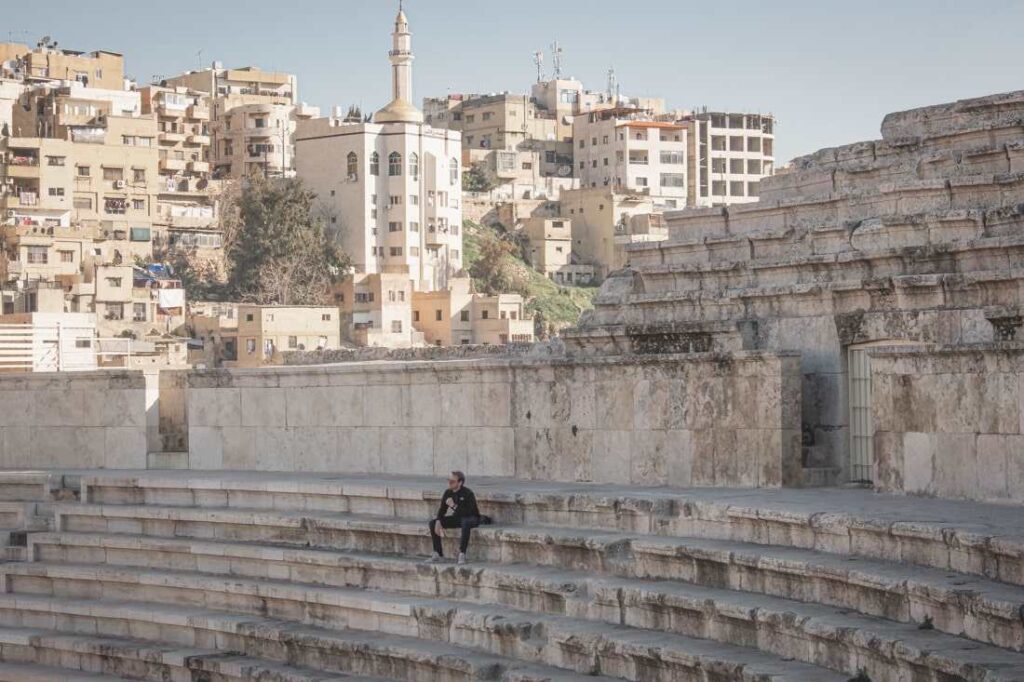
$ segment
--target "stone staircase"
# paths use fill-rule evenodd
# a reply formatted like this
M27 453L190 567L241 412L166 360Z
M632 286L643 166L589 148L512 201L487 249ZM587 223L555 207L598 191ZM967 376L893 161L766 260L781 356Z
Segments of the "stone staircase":
M52 502L53 530L28 533L27 561L0 564L0 662L1 679L265 680L380 679L403 680L832 680L1024 680L1024 536L1019 529L1019 508L884 496L858 490L646 490L491 479L472 482L482 506L497 524L476 530L468 566L423 563L430 549L424 522L438 505L437 481L418 478L191 472L83 472L61 478L79 489L81 500Z

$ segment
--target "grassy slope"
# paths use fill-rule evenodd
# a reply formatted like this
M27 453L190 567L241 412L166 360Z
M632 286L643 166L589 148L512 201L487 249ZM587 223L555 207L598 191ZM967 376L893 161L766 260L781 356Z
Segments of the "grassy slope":
M546 320L559 329L575 325L583 311L593 308L593 299L597 292L597 287L560 286L532 268L524 261L514 256L509 256L509 266L520 272L527 286L529 300L527 306L528 310L541 312ZM464 264L467 269L476 261L480 253L478 244L482 238L497 236L497 232L492 228L466 221L464 228Z

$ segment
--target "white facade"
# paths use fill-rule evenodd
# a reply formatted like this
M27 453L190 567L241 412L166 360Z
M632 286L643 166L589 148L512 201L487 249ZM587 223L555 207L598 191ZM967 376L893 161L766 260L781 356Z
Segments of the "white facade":
M422 113L411 104L411 36L404 12L400 12L395 28L393 48L390 53L393 70L393 100L375 115L373 123L349 123L336 116L299 122L296 134L296 166L298 174L317 195L330 224L339 231L343 247L353 260L355 271L362 274L407 272L415 291L432 291L446 287L449 278L462 269L461 133L425 127Z
M690 206L705 207L755 202L759 200L759 188L761 180L774 174L774 118L768 115L733 113L700 113L686 120L691 136L690 154L692 161L690 184Z
M688 192L687 136L688 132L684 125L651 120L639 110L625 110L615 109L577 116L574 123L575 155L580 186L584 189L607 187L615 190L648 194L654 199L656 206L666 208L681 208L686 205Z

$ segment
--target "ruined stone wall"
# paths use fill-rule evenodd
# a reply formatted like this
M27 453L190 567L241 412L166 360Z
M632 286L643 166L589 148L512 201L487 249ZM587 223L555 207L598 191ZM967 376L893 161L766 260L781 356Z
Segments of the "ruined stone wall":
M83 373L1 375L0 383L0 468L145 468L147 459L147 408L146 381L142 372L102 371Z
M1016 343L960 348L881 349L871 352L872 382L872 409L876 432L875 438L876 488L882 491L1024 504L1024 344Z
M374 363L189 373L187 407L191 468L424 474L440 476L456 468L483 475L539 480L630 483L640 485L774 487L799 484L799 357L761 353L569 360L495 359L422 363Z

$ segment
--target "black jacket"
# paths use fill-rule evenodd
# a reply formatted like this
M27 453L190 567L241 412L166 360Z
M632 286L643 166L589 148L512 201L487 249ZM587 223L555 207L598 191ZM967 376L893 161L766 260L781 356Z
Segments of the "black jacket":
M449 518L460 519L474 517L480 517L480 513L475 495L469 488L463 486L455 493L450 490L445 490L437 514L437 519ZM452 504L448 505L451 499Z

